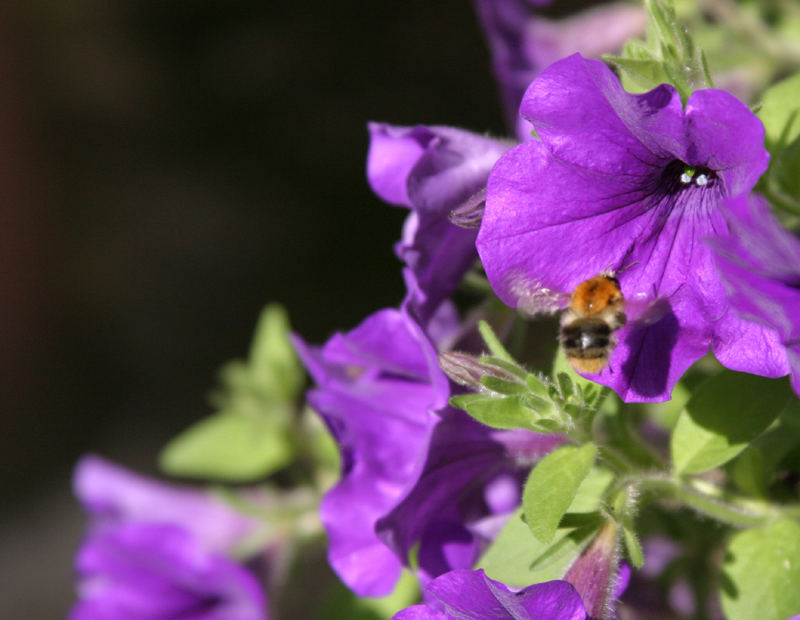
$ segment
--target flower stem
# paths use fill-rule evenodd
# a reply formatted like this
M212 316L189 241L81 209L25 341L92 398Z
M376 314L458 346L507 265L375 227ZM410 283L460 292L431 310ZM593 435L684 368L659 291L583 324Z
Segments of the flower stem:
M717 487L704 483L710 493L700 489L695 485L664 475L656 475L635 476L629 481L642 491L649 491L659 496L676 500L699 513L738 528L749 528L765 525L779 518L800 512L800 507L792 507L783 508L761 502L751 502L743 503L721 498L722 493Z

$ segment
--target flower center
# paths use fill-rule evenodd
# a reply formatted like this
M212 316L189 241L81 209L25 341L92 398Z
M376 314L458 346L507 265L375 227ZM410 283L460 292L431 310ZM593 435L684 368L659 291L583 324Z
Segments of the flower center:
M717 176L715 172L706 166L691 166L679 160L672 160L665 168L661 177L661 187L669 194L676 194L690 187L704 188L710 188L715 186L717 181Z

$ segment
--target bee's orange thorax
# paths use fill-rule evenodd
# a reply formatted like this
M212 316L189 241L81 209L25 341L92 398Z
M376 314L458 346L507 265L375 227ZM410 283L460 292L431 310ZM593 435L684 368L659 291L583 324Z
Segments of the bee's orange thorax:
M623 297L618 284L608 276L600 275L585 281L578 286L571 295L570 307L577 315L589 317L599 314L611 306L616 306L622 303Z

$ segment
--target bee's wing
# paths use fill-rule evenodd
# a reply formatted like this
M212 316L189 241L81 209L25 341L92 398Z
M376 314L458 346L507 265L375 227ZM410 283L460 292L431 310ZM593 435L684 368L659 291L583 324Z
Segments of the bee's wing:
M523 315L532 316L547 314L553 314L567 307L570 295L544 287L541 283L518 276L510 281L508 288L516 300L516 307Z
M628 322L640 328L655 324L659 321L671 310L671 306L666 298L640 295L625 297L625 312L628 318Z

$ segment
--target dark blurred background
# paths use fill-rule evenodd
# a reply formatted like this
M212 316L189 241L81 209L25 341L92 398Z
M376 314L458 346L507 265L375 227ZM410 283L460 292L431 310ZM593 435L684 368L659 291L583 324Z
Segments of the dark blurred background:
M370 192L364 176L368 120L453 125L502 135L503 125L485 46L468 0L421 2L170 1L31 1L4 3L0 11L0 385L2 392L0 551L0 618L62 618L73 599L71 563L85 521L69 490L71 468L80 454L90 450L151 474L159 447L209 409L205 398L221 362L245 355L256 318L264 304L275 299L287 305L295 329L312 341L323 341L332 331L352 327L371 311L400 302L404 289L391 244L398 238L404 211L381 204Z

